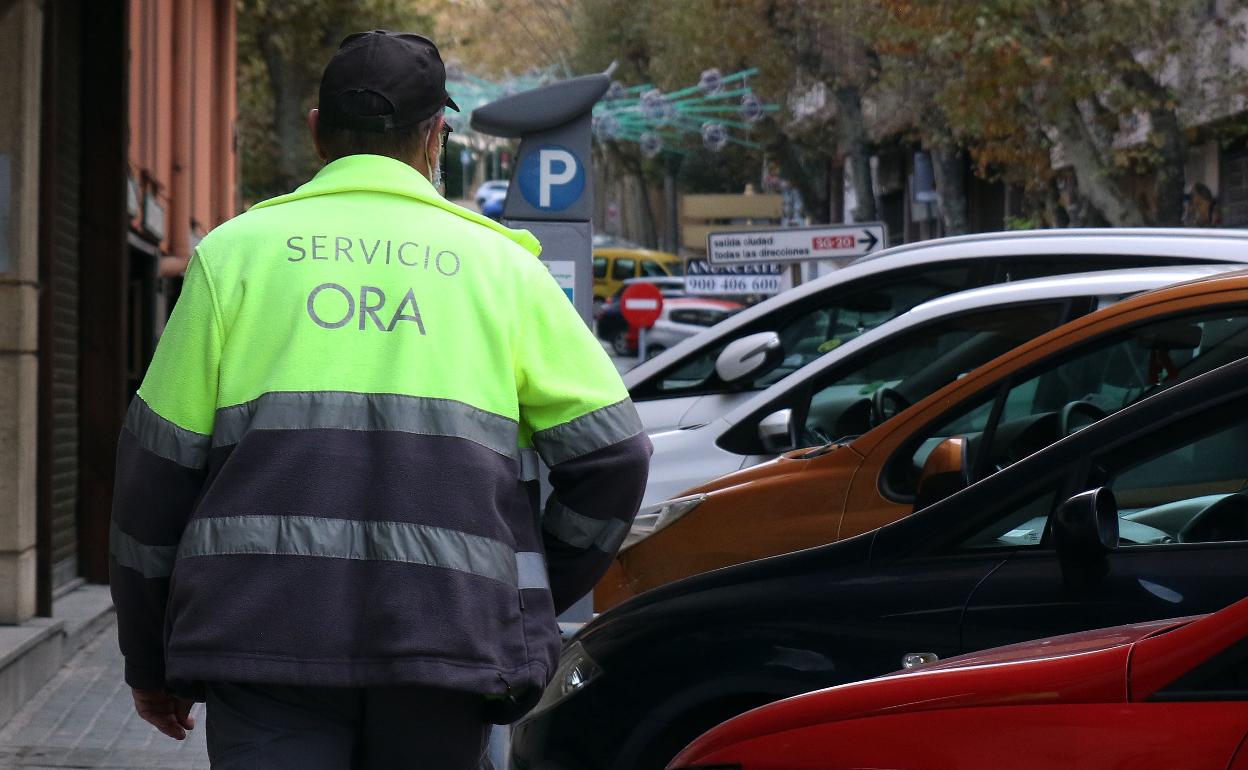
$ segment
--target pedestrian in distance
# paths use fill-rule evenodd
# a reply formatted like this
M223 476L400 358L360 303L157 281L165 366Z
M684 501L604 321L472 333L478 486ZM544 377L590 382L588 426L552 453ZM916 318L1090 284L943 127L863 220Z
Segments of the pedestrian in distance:
M206 700L209 757L215 769L483 768L489 726L512 722L533 707L554 670L560 643L555 617L594 586L624 540L645 488L651 446L614 366L539 259L537 239L445 201L436 189L450 99L439 49L422 35L374 31L349 35L327 65L308 124L324 166L307 185L259 205L211 232L195 249L180 296L120 435L111 540L111 581L125 670L139 714L167 736L185 738L193 701ZM549 468L553 494L539 511L538 456Z

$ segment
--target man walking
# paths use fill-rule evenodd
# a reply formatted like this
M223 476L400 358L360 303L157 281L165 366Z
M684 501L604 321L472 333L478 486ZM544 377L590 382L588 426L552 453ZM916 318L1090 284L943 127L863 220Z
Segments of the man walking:
M375 31L348 36L327 66L309 125L325 168L297 191L262 203L208 235L195 250L180 298L120 435L112 540L112 585L128 682L141 716L172 738L185 737L192 698L207 701L209 754L214 768L475 768L481 763L489 722L508 723L532 707L553 670L560 644L553 616L592 588L625 536L645 485L651 446L614 367L541 262L537 240L446 202L434 190L449 98L436 45L422 36ZM553 495L538 515L535 452L549 465Z

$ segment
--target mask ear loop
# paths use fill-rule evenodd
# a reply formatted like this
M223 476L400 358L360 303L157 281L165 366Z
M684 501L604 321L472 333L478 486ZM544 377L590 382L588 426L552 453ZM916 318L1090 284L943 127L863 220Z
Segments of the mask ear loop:
M441 182L441 169L440 164L445 152L446 141L449 133L446 129L445 119L440 117L440 123L438 127L439 141L439 151L437 156L440 163L436 166L431 163L428 153L428 145L427 140L424 142L422 148L428 171L428 177L431 184L436 188L440 186Z

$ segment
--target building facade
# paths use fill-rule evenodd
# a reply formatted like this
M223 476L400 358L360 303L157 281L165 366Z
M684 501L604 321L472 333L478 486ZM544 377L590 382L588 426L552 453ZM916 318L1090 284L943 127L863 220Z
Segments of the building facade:
M116 441L126 407L147 364L196 239L236 211L234 3L230 0L0 0L0 40L8 66L0 69L0 97L8 99L0 119L0 412L0 624L20 623L36 614L49 615L54 598L83 582L107 581L107 547Z

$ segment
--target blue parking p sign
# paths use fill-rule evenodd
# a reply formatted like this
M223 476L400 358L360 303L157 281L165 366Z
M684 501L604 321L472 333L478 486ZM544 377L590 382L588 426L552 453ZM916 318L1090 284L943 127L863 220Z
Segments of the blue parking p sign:
M543 144L525 156L517 170L517 174L520 190L525 199L531 206L544 211L561 211L570 207L579 200L585 188L585 171L575 154L565 147L553 144Z

